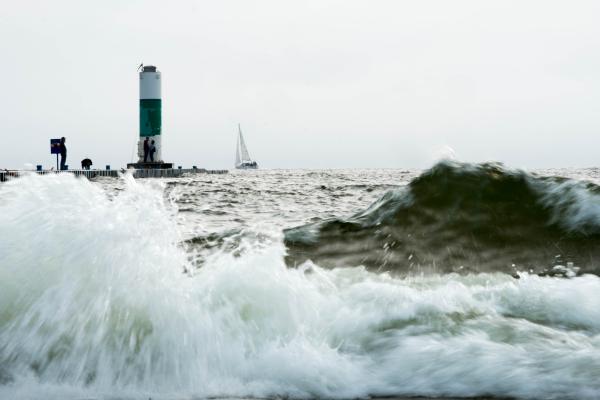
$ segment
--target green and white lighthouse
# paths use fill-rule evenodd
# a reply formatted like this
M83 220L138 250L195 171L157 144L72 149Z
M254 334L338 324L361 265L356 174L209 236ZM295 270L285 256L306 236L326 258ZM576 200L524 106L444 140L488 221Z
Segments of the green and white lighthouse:
M139 75L139 136L138 149L139 163L144 163L144 142L147 137L151 143L154 139L154 145L156 150L153 155L153 162L162 162L161 144L162 116L161 77L161 73L157 70L156 66L144 66ZM150 157L146 160L150 162Z

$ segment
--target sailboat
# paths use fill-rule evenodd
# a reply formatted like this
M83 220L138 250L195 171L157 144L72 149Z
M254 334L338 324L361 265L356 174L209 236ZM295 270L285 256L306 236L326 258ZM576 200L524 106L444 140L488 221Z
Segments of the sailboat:
M257 169L258 165L257 162L252 160L249 155L242 133L240 124L238 124L238 132L239 132L237 141L235 161L235 169Z

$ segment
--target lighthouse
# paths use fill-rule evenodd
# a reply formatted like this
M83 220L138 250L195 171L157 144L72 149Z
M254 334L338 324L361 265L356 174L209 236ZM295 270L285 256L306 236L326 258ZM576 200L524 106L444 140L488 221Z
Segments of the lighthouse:
M144 66L139 73L139 136L138 149L139 163L144 162L144 142L147 137L150 142L154 141L154 145L156 150L153 155L153 162L162 162L161 149L162 109L161 86L161 74L155 66ZM150 162L150 157L146 160Z
M156 66L147 65L146 67L142 65L139 74L139 129L138 152L138 162L129 164L128 167L139 168L172 168L172 163L165 163L162 159L162 107L161 84L161 75ZM148 144L150 147L153 140L155 149L152 159L149 153L145 161L144 157L144 143L148 138Z

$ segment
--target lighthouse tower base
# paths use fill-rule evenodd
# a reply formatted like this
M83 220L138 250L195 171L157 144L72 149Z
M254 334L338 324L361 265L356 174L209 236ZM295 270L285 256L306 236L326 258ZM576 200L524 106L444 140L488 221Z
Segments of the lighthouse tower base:
M149 157L146 157L148 161L144 161L144 142L147 137L140 137L138 143L138 162L132 163L127 164L127 168L144 169L171 169L173 164L162 161L161 152L161 138L160 134L155 136L148 136L149 141L153 141L156 149L154 156L155 161L149 161Z
M172 163L166 163L161 161L159 162L145 162L129 163L127 164L127 168L142 169L172 169L173 165Z

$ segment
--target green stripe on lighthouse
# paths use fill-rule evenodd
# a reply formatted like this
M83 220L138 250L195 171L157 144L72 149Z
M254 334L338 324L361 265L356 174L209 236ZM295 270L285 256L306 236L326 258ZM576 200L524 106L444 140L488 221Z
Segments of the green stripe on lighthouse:
M160 135L161 133L161 99L140 99L140 136L142 137Z

